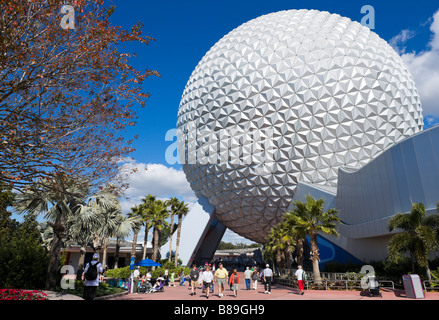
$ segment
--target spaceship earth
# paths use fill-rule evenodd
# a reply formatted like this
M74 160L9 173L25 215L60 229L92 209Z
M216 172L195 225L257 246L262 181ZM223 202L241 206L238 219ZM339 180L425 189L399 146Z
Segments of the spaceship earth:
M195 68L184 90L178 112L177 128L179 132L178 151L188 181L198 197L204 196L214 207L218 220L234 232L253 241L264 243L271 227L278 223L291 201L298 181L327 186L336 186L338 167L360 168L393 144L423 129L423 119L420 99L411 75L399 56L388 43L365 26L340 15L314 10L289 10L264 15L241 25L223 37L208 51Z

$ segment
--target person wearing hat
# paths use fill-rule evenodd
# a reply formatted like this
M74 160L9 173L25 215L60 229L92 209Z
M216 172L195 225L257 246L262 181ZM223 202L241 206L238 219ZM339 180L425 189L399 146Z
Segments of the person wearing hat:
M99 254L95 253L93 256L93 260L87 264L85 268L83 273L82 278L84 285L84 300L94 300L95 294L96 294L96 290L99 285L99 280L103 273L103 269L102 265L99 261ZM93 276L96 275L96 277Z
M269 264L266 264L266 267L263 272L264 283L265 289L265 293L267 294L271 294L271 284L273 273L271 269L269 268Z

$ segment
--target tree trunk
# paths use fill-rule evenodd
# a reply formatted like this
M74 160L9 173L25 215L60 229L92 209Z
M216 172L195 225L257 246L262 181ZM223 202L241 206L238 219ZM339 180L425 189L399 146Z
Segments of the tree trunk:
M120 246L121 238L119 237L117 237L116 244L116 249L114 259L114 269L117 269L118 268L118 264L119 256Z
M412 268L412 273L414 274L416 273L415 266L415 260L412 253L410 253L410 257Z
M289 243L287 243L286 250L286 267L288 275L291 275L292 273L292 252L291 247Z
M147 250L148 234L149 230L148 225L145 225L145 234L144 238L143 253L142 259L145 259L146 258Z
M429 281L433 280L431 278L431 274L430 269L428 264L427 262L426 269L426 273L428 281Z
M178 219L177 235L176 244L176 248L174 262L176 268L178 264L178 255L180 239L181 230L182 218L179 214Z
M153 261L158 262L155 260L157 260L159 244L159 233L158 228L154 226L153 236L154 242L153 254L152 259ZM155 270L155 267L153 267L152 270Z
M282 253L280 249L278 249L276 253L276 264L279 269L283 268L282 267ZM272 271L275 273L275 270ZM279 272L278 272L279 274L281 273Z
M169 253L168 262L171 262L172 256L172 244L173 228L174 222L173 224L174 219L174 215L171 210L170 228L170 229L169 244L170 242Z
M317 233L314 231L311 231L310 234L311 257L313 269L313 273L314 281L317 283L321 283L321 278L319 268L319 260L320 262L319 256L319 252L317 240Z
M134 234L133 241L132 245L131 258L134 257L135 259L136 255L136 247L138 234L136 231Z
M80 256L78 264L76 280L80 281L82 277L82 275L84 268L84 264L86 251L87 247L85 246L81 246L80 249Z
M56 291L56 284L59 266L60 256L64 234L65 229L63 221L59 218L58 221L52 226L54 234L54 236L51 249L49 253L49 260L48 271L45 286L46 290Z
M102 262L102 266L104 270L105 270L105 269L107 265L106 266L107 255L107 251L108 247L109 237L106 237L104 240L103 249Z
M297 238L297 242L296 251L297 261L298 265L299 265L303 266L304 258L304 248L303 243L304 239L303 238L299 238L298 240Z

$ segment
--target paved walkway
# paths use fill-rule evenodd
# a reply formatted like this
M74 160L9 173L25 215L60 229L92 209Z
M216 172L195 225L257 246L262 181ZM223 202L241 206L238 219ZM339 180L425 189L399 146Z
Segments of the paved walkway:
M345 291L339 290L335 291L317 290L307 290L303 296L299 294L298 289L277 285L272 286L271 294L265 294L263 285L259 282L256 290L246 290L245 284L244 280L240 280L238 295L236 299L227 285L223 297L218 297L218 288L216 284L214 292L209 295L209 299L207 299L205 294L198 288L196 296L191 296L187 281L183 287L177 283L175 287L165 287L164 292L159 292L148 294L129 294L108 298L105 300L174 300L211 301L263 300L416 300L407 298L404 290L395 290L381 289L382 297L371 297L364 292L356 291ZM439 300L439 293L435 292L427 292L424 299L417 299L420 300ZM240 279L244 279L244 274L240 275Z

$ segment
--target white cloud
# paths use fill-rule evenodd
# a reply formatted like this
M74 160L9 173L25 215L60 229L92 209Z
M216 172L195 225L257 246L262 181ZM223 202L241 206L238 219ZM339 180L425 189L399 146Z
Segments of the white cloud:
M393 38L393 45L397 47L403 60L412 74L419 92L420 97L425 116L439 116L439 30L439 9L433 16L431 20L430 29L432 36L426 49L420 52L411 52L405 53L405 48L400 49L403 44L415 34L407 30L404 30L398 35Z
M416 33L413 31L408 29L404 29L400 33L389 40L389 44L400 54L404 54L406 49L405 45L408 40L414 37Z
M139 163L131 158L123 159L123 164L121 168L121 172L133 172L128 175L129 188L125 191L125 197L121 199L122 212L125 214L131 211L132 207L142 203L142 199L149 194L155 195L159 199L165 200L174 196L188 204L190 209L198 200L186 179L184 172L161 164L151 164ZM228 242L236 244L241 243L251 244L253 242L227 229L222 240ZM144 229L142 228L138 235L137 242L143 244L144 238ZM148 234L148 240L152 242L152 229ZM126 238L132 242L133 236L132 234ZM152 246L149 242L147 246ZM135 173L132 169L136 169Z
M229 229L227 229L222 239L222 241L235 244L243 243L246 244L251 244L255 242L253 241L252 241L237 234L231 230Z
M125 193L125 198L121 199L122 212L127 214L134 205L142 204L141 200L149 194L155 195L159 199L165 200L174 197L186 202L191 207L197 199L189 184L186 179L184 172L161 164L152 164L138 163L132 159L126 159L127 161L121 166L121 171L126 172L131 172L135 167L137 170L129 174L127 182L129 186Z

